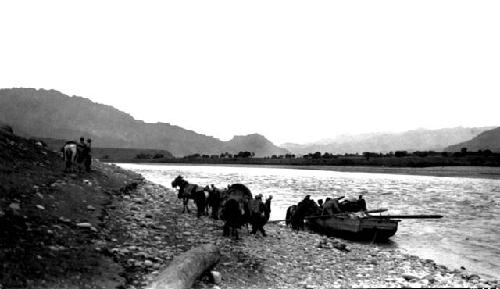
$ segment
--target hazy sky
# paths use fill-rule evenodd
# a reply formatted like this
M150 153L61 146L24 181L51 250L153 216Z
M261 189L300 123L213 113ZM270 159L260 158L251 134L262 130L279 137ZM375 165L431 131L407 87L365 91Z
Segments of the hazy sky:
M23 1L0 1L0 87L29 87L55 89L66 94L84 96L96 102L112 105L146 122L166 122L226 140L236 134L261 133L277 144L289 141L303 143L341 134L464 126L481 126L500 125L500 1L330 1L205 1Z

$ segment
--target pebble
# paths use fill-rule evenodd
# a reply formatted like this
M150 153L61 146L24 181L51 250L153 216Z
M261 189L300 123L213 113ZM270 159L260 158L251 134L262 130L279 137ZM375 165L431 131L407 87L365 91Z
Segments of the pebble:
M222 276L220 272L215 271L211 271L212 279L214 284L220 284L222 281Z
M9 206L10 209L14 211L19 211L21 208L19 203L11 203Z

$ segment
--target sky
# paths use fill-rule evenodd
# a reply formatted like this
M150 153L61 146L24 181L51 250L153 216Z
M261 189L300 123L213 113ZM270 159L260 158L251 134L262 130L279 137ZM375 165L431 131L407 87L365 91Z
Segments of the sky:
M278 145L287 142L306 143L339 135L375 132L398 132L420 128L436 129L450 127L500 126L500 1L402 1L257 1L110 1L18 1L0 1L0 88L27 87L54 89L69 95L76 95L115 107L147 122L165 122L225 140L237 135L260 133Z

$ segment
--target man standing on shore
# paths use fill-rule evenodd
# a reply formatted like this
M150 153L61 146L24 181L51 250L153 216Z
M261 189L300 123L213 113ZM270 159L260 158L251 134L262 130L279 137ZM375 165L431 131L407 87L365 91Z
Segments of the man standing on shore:
M265 206L262 200L262 194L260 194L255 196L256 197L252 200L251 209L251 221L252 229L251 234L256 234L257 231L260 231L265 238L266 234L265 231L263 227L266 222L265 218Z

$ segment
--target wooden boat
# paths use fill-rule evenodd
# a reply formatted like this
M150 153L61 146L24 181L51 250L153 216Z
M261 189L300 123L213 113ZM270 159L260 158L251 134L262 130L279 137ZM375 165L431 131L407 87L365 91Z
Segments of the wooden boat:
M307 223L308 227L314 231L328 235L337 236L349 239L386 241L386 240L395 234L398 228L398 224L401 220L386 219L373 217L368 215L350 214L338 214L340 215L328 216L320 216L308 218Z
M440 218L443 216L439 215L372 215L362 212L356 213L346 213L327 216L315 216L306 218L306 222L309 228L317 232L349 239L379 241L386 241L396 233L400 219L418 219Z

